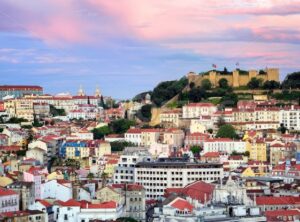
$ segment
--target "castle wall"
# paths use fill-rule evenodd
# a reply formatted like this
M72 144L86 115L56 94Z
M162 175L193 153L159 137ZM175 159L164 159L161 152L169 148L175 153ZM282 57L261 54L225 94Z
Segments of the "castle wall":
M240 75L238 70L234 70L232 74L233 75L221 75L215 71L213 71L209 72L209 75L199 75L195 73L191 72L187 74L188 81L189 83L194 82L196 86L200 86L203 79L209 79L212 84L213 87L218 87L218 83L220 79L224 78L227 79L229 86L237 87L242 86L246 86L253 77L260 79L264 82L269 80L269 81L273 80L279 82L279 69L275 68L268 68L265 75L260 75L257 70L249 70L249 74L247 75Z

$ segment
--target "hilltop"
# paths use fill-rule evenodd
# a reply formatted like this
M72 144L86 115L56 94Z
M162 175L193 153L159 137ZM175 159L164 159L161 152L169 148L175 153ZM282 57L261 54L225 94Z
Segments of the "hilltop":
M300 96L298 89L300 89L300 72L295 72L288 75L282 83L279 82L279 69L253 70L246 71L244 70L240 70L228 71L225 67L224 70L212 70L205 72L201 72L198 74L191 72L178 80L160 82L152 91L145 92L137 95L133 100L141 100L146 94L150 94L153 104L158 107L180 107L189 102L209 101L218 104L222 104L225 106L235 106L238 100L245 99L252 99L254 95L266 95L281 100L298 100ZM288 91L291 89L295 89L292 91Z

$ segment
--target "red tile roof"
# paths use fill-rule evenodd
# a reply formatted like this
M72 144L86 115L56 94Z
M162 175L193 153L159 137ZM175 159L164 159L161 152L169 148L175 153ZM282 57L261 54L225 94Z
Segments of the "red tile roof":
M47 207L51 207L53 205L51 204L45 200L36 200L39 202L47 208Z
M39 86L27 85L29 86L25 85L1 85L0 87L0 91L9 90L43 90L43 88Z
M170 205L173 207L178 209L182 211L185 210L189 210L187 211L192 212L193 208L193 206L187 201L181 198L177 198L179 199L175 199L175 201Z
M16 195L18 194L14 191L9 189L0 188L0 196L7 196L12 195Z
M220 153L218 152L208 152L203 155L202 156L202 157L209 158L219 158L220 157Z
M131 134L141 134L142 130L140 129L132 128L134 129L128 129L126 133Z
M269 211L265 211L266 218L267 217L271 217L286 216L295 216L299 215L300 217L300 209L291 209L287 210L279 210Z
M211 103L190 103L185 106L192 107L213 107L215 106Z
M81 205L81 203L73 199L69 199L68 201L64 202L60 202L60 205L68 207L80 207Z
M137 184L128 184L127 186L127 190L130 191L140 191L144 189L145 188L141 185Z
M114 201L108 201L110 202L105 202L98 204L93 204L85 203L81 205L82 208L87 209L108 209L115 208L117 207L117 203Z
M259 205L291 205L300 204L300 197L284 196L280 197L266 196L256 197L256 204Z

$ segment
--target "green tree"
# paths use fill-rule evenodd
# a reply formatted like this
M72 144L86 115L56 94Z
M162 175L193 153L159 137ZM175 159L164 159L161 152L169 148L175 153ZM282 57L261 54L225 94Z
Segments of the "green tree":
M107 135L113 132L112 131L108 126L102 126L104 127L94 128L92 131L94 138L95 139L103 139L105 135Z
M210 90L212 87L212 85L209 79L203 79L201 82L201 87L206 90Z
M213 133L213 128L212 130L211 128L206 131L211 134Z
M126 146L127 147L135 147L136 145L130 142L124 141L114 141L110 143L111 147L111 151L114 152L119 152L124 150Z
M281 132L283 134L285 134L287 130L287 128L285 127L283 123L281 123L279 128L277 130Z
M224 125L226 124L226 123L223 116L220 116L218 119L216 125L217 123L218 128L219 128Z
M224 78L222 78L217 82L219 83L219 87L221 88L225 88L225 89L229 87L228 82L228 80Z
M257 89L261 87L262 85L262 80L260 79L258 79L254 77L248 82L247 86L251 89Z
M188 96L189 101L194 102L199 102L203 99L206 99L207 97L206 91L202 88L200 87L196 87L198 88L194 88L189 91Z
M221 126L218 131L216 135L217 138L229 138L233 139L238 138L238 135L237 135L235 130L233 126L229 124L224 124L226 125Z
M64 109L58 109L52 105L50 105L50 114L55 117L56 116L66 116L66 113Z
M263 87L265 89L276 89L280 88L280 83L276 81L272 80L270 81L268 81L264 82Z
M151 114L152 105L148 104L147 104L143 106L142 106L140 111L141 117L140 119L143 121L147 122L151 120L152 112Z
M110 126L113 132L119 134L125 133L130 127L135 125L136 124L135 121L131 120L123 119L119 119L117 120L116 120L110 123Z
M199 156L199 155L202 150L202 148L200 146L194 145L190 147L190 151L195 155L193 156Z
M91 173L88 173L87 177L89 180L93 180L94 178L94 174L90 172Z

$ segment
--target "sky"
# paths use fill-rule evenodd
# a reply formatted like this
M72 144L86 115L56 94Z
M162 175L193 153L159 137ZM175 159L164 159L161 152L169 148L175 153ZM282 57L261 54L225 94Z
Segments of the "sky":
M130 98L141 92L151 90L161 81L178 79L190 71L199 72L206 71L212 68L212 64L216 64L219 70L226 66L229 70L235 69L238 62L241 69L262 69L268 67L280 67L281 79L288 73L300 70L300 0L110 0L0 0L0 84L15 84L42 85L46 93L56 94L62 92L76 93L81 84L87 94L93 94L97 85L101 90L103 95L121 99Z

